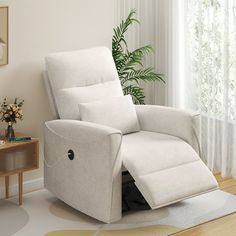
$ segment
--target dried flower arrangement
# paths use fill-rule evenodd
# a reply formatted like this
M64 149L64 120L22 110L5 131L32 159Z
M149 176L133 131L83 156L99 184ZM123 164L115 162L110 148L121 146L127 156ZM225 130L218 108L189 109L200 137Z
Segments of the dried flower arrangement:
M12 125L18 121L16 120L23 120L23 113L22 108L24 101L25 100L21 100L19 103L17 98L15 98L14 103L8 103L6 98L4 98L3 102L0 106L0 120L7 123L8 125L8 126L5 133L5 138L9 140L10 140L15 137L14 129L13 129Z
M25 100L21 100L19 103L17 98L15 98L14 103L10 104L11 103L8 103L6 98L4 98L4 100L2 104L1 105L0 116L0 120L3 121L7 122L8 124L11 123L16 123L17 121L17 119L22 120L23 120L23 113L22 108L24 101Z

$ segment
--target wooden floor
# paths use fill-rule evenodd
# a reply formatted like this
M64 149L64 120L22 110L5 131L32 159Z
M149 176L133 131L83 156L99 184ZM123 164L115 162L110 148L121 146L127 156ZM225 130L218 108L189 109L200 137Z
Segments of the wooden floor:
M236 213L229 215L207 223L188 229L172 235L177 236L236 236ZM219 184L221 190L231 193L236 195L236 180L235 180L231 178L223 178L219 175L221 174L216 174L215 176Z

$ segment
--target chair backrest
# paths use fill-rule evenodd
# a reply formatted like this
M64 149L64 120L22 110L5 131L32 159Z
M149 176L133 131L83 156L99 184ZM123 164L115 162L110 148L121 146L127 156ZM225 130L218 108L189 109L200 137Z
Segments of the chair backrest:
M48 55L46 58L46 72L44 77L47 90L54 115L56 117L64 119L79 119L78 103L83 102L88 102L116 96L123 96L123 94L118 75L113 58L109 49L105 47L96 47L98 48L93 48L76 51L56 53Z
M49 101L50 108L54 119L58 119L59 117L57 106L55 100L55 98L52 91L51 85L49 80L48 75L46 71L43 72L43 77L44 83L46 90Z

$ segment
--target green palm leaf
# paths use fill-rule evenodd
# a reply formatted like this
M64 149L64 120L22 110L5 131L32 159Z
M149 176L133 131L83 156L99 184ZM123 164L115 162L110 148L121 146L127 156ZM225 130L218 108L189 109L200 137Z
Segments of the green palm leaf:
M138 85L139 81L140 80L145 82L152 81L157 81L157 80L161 81L165 83L164 79L162 78L165 77L161 74L158 74L154 72L153 73L153 68L149 68L142 70L143 69L138 69L134 71L130 71L126 76L124 79L123 83L129 82L133 82L134 80Z
M144 97L145 99L144 90L139 85L139 81L143 81L147 82L152 81L160 81L164 82L164 75L154 72L153 68L143 68L143 61L146 56L153 51L152 45L147 45L130 52L128 49L127 43L125 39L125 34L129 28L129 26L135 23L140 23L135 17L136 11L131 9L131 11L126 19L121 21L120 25L114 28L113 31L114 33L112 39L112 53L124 93L125 95L130 94L135 104L144 104Z
M129 85L123 88L124 95L131 95L133 100L134 104L145 104L144 101L144 97L145 99L143 88L141 88L138 86L133 85Z

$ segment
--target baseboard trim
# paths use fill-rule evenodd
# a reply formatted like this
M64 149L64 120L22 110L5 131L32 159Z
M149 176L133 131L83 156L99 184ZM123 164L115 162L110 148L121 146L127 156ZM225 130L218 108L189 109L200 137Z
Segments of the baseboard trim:
M44 187L44 178L39 178L37 179L26 181L23 183L23 191L24 195L26 193L40 189ZM9 187L9 190L10 196L14 196L18 194L18 184L14 184ZM1 186L0 189L0 199L6 198L5 197L5 186Z

